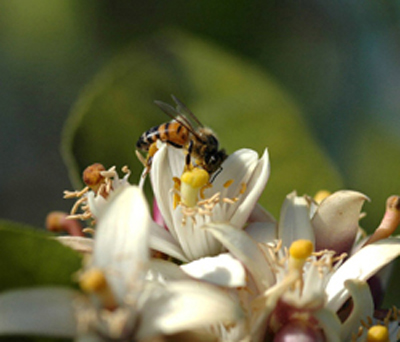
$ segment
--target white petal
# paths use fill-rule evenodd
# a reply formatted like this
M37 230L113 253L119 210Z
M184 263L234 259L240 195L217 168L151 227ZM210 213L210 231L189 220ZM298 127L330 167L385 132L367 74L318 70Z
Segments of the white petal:
M349 316L343 324L341 333L341 337L343 341L351 340L352 333L356 334L361 324L361 320L367 323L367 317L372 317L374 312L374 305L372 296L369 287L367 283L363 281L353 280L348 280L344 283L346 288L350 293L353 300L353 307L351 312Z
M149 243L151 248L164 253L177 259L181 261L187 262L189 261L185 256L180 246L167 230L153 222L150 229L150 241Z
M71 290L58 288L41 288L39 289L15 290L1 293L0 298L0 335L19 334L31 334L47 336L68 337L73 337L76 333L77 328L74 313L73 305L74 301L77 297L77 293Z
M326 291L328 295L328 307L334 311L337 311L349 297L349 292L344 286L344 282L349 279L353 279L366 280L384 266L400 255L400 238L388 238L364 247L348 259L332 276L327 286Z
M167 291L163 294L149 299L146 303L141 312L141 324L139 328L138 335L138 339L149 337L158 334L172 334L177 332L199 328L212 324L234 322L242 318L242 313L239 305L225 292L212 285L191 281L180 281L168 284Z
M247 183L257 165L258 159L258 153L250 149L240 149L229 155L222 165L223 169L221 173L217 176L213 182L213 188L205 190L205 195L208 199L217 191L221 190L226 182L230 180L234 180L234 183L228 188L227 197L233 197L237 195L237 191L241 188L241 183Z
M139 284L144 277L149 256L148 240L149 230L152 223L149 213L148 206L143 194L142 190L135 186L128 186L116 191L110 199L104 214L99 217L95 239L93 265L103 269L111 275L108 279L111 283L117 297L122 301L129 288L133 288L132 284Z
M312 224L314 228L316 240L316 250L328 249L333 250L340 254L344 252L349 252L355 240L359 226L358 223L361 209L364 201L369 199L364 194L354 191L345 190L347 191L339 191L329 196L321 202L312 219Z
M93 249L94 242L93 238L80 237L76 236L61 236L55 238L64 245L69 247L81 253L92 253Z
M253 172L252 171L251 177L247 183L246 181L247 188L244 194L242 195L244 199L239 201L239 205L234 214L230 222L237 227L242 228L246 222L257 202L267 183L270 173L270 166L268 150L266 148L262 157L257 163L257 165Z
M289 248L292 243L293 242L299 239L306 239L311 241L315 246L315 239L313 230L309 216L309 208L307 200L303 197L297 196L296 192L292 192L286 197L281 210L278 232L279 239L282 239L283 246Z
M250 224L245 228L245 232L250 235L251 239L252 238L259 243L268 243L273 241L277 239L277 225L276 223L264 222L255 222Z
M273 217L271 213L270 213L258 203L254 206L254 207L248 219L249 224L250 223L257 222L263 222L268 223L275 224L277 223L275 218Z
M184 253L186 258L190 261L196 260L203 257L212 256L219 254L223 251L223 246L211 233L201 228L210 220L211 220L209 216L199 214L195 216L195 223L190 217L185 219L186 220L185 224L182 223L184 216L180 207L178 207L174 212L174 225L176 233L177 234L179 243Z
M223 224L210 224L205 228L210 232L237 258L242 262L252 275L256 283L259 290L263 291L274 283L275 279L274 273L272 272L265 255L259 248L256 242L250 238L248 234L229 225Z
M173 177L168 159L168 149L166 144L163 144L159 150L156 153L153 159L150 175L152 184L152 186L158 207L167 226L174 237L176 238L173 225L172 214L172 208L169 199L173 195L169 192L173 187L173 183L172 179Z
M88 199L88 203L90 210L95 218L99 217L104 210L104 209L107 204L107 200L103 197L99 195L96 195L93 191L89 191L86 195L87 199Z
M146 280L164 282L180 280L190 280L191 278L177 265L171 262L165 260L157 259L152 259L150 262L150 267L146 276Z
M239 261L229 254L225 253L214 257L209 257L203 258L181 266L182 270L194 278L218 285L229 287L238 287L246 285L246 276L244 267Z
M321 308L323 309L318 310L313 313L313 316L317 319L319 324L323 330L325 335L328 342L337 342L344 341L340 339L341 324L336 314L333 312L325 308Z
M167 145L168 153L168 160L169 168L171 169L171 173L173 177L177 177L180 178L183 172L185 164L185 153L183 149L179 149L168 145L166 144Z

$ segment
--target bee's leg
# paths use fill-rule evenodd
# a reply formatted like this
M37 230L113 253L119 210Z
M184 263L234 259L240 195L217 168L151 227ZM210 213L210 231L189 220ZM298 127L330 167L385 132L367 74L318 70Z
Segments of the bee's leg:
M187 150L187 154L185 160L185 168L186 170L190 170L192 168L191 161L191 156L193 149L193 140L190 140Z
M213 182L216 178L223 170L222 165L212 176L210 180L210 183L214 183Z

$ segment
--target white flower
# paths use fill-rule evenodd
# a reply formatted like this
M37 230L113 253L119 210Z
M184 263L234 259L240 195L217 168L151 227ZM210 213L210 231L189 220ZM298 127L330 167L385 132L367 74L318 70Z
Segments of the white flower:
M279 223L272 223L274 222L251 224L246 231L260 242L268 242L278 239L282 240L283 246L289 247L293 241L300 239L308 239L314 243L316 251L327 249L336 251L338 254L345 253L349 253L357 240L360 229L358 224L360 217L361 210L363 203L369 198L360 192L346 190L342 190L334 193L327 197L319 204L315 202L308 196L297 196L296 192L289 193L286 198L282 206L280 216Z
M356 290L352 293L347 281L365 281L400 254L400 239L396 238L385 239L373 244L366 246L342 263L332 256L336 253L327 251L318 253L313 256L297 257L282 255L274 257L275 253L270 244L258 243L249 236L246 232L238 230L229 225L223 226L215 226L209 225L207 229L227 247L229 251L245 265L255 285L259 298L250 297L245 305L249 306L252 334L260 335L264 323L264 330L270 329L270 333L278 333L285 324L270 324L271 314L277 310L289 313L308 311L306 322L310 322L310 318L315 319L319 327L327 337L337 341L341 340L359 326L359 320L365 318L363 314L372 315L372 303L370 309L357 310L358 316L349 323L340 325L336 313L350 296L355 297L361 290ZM304 260L300 264L291 262L292 259ZM338 329L330 330L333 325ZM275 317L282 317L282 313ZM360 300L361 304L367 302Z
M148 234L152 222L141 190L133 186L128 186L115 192L108 201L105 209L99 217L92 259L86 266L80 278L81 287L89 294L85 295L73 290L58 288L47 288L9 291L0 295L0 334L25 334L46 335L62 337L91 338L95 340L122 339L141 339L164 334L173 334L180 331L195 329L213 323L234 321L241 317L241 312L237 305L226 293L211 285L195 282L189 280L169 283L167 288L162 284L145 280L149 265ZM196 307L196 315L192 314Z
M151 233L151 247L186 262L205 257L217 255L224 250L222 244L203 228L210 224L229 224L238 229L243 229L269 177L270 169L267 149L259 160L256 151L245 149L236 151L227 158L222 165L222 170L215 178L212 183L212 187L204 190L205 201L194 208L186 208L180 203L174 209L174 177L180 179L184 169L185 157L182 151L164 144L155 155L152 163L151 176L152 184L156 200L168 230L155 228ZM167 244L162 243L166 240Z

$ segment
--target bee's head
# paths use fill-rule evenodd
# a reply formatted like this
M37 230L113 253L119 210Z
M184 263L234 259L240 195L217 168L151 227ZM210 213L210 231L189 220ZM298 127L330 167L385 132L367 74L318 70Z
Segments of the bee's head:
M224 149L216 151L214 151L211 153L206 153L204 157L204 167L209 174L213 173L218 170L223 162L227 157L227 155Z

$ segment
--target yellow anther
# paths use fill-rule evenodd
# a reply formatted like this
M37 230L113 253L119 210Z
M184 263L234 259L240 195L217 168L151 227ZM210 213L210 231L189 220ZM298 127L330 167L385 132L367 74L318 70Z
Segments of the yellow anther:
M81 275L79 280L79 284L82 290L87 293L96 295L101 301L105 309L112 310L116 308L117 306L114 296L105 276L103 271L97 268L93 268L86 271Z
M201 186L200 193L200 198L204 200L205 198L204 190L205 191L207 189L212 187L212 183L209 183L207 184L202 187Z
M233 184L234 180L232 179L227 181L226 181L223 186L225 188L227 188Z
M181 177L181 185L180 190L181 196L181 200L185 205L189 207L193 207L197 204L199 192L200 192L202 187L206 186L209 182L209 176L208 172L203 169L199 168L193 168L192 170L184 172Z
M247 187L246 183L242 183L241 185L240 194L242 194L246 191Z
M181 200L181 198L179 194L180 189L181 185L181 181L179 178L175 177L173 177L174 186L173 201L173 209L175 209L179 204Z
M302 240L297 240L292 243L289 250L290 255L292 258L304 260L308 258L312 253L314 248L313 244L310 240L300 239Z
M324 199L331 195L331 192L330 192L326 190L321 190L319 191L315 194L314 199L317 203L321 203Z
M389 342L389 335L388 328L385 326L380 325L376 325L369 328L367 336L367 342Z
M83 172L82 178L86 185L87 185L95 192L97 192L99 188L104 182L104 178L101 174L102 171L105 171L105 167L101 164L100 163L96 163L87 167Z
M81 275L79 282L79 284L82 290L87 293L99 293L107 289L108 285L108 284L103 272L100 269L94 268L87 271Z

